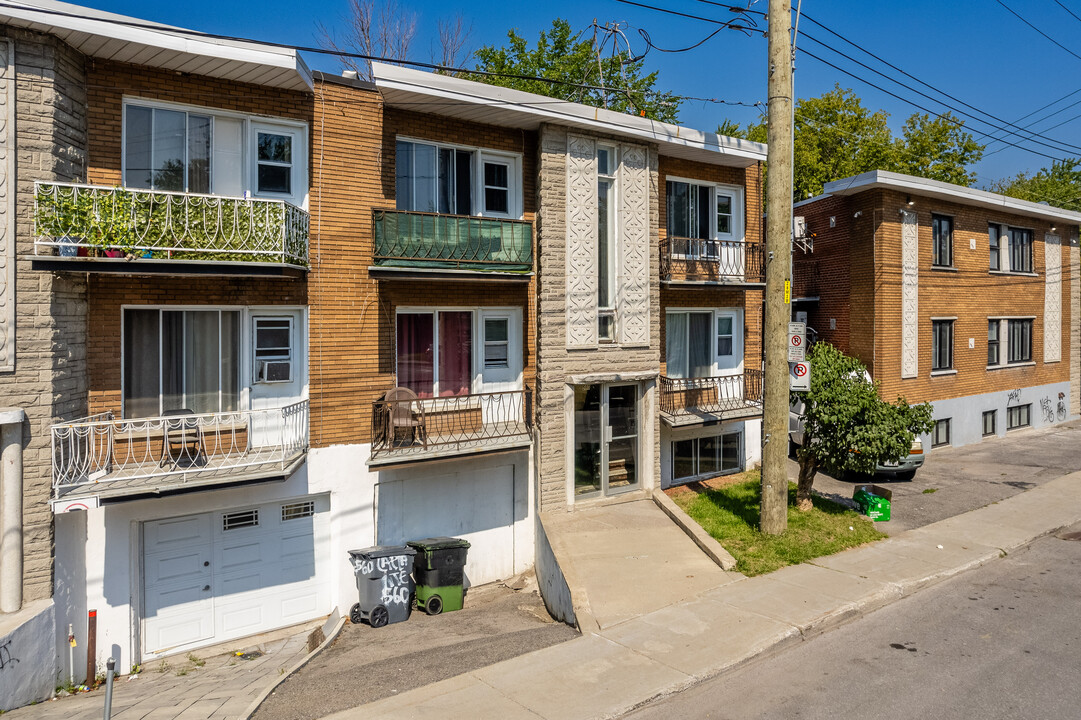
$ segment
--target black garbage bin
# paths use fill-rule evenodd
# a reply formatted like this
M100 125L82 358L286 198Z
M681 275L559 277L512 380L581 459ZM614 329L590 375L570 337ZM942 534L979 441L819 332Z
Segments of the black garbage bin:
M350 550L349 554L354 567L360 600L352 608L350 614L351 621L358 624L366 620L373 628L407 620L411 613L415 590L415 585L411 573L415 551L411 546L377 546L358 550Z
M464 606L464 570L469 542L461 539L446 537L439 537L409 542L409 546L416 550L413 569L416 582L417 608L422 608L430 615L459 610Z

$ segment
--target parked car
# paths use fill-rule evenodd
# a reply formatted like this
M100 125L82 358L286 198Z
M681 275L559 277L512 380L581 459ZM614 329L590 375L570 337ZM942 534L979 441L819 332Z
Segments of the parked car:
M925 456L921 440L917 436L913 441L909 454L897 463L877 463L875 470L875 475L883 475L902 480L909 480L913 478L916 472L924 463ZM790 405L789 422L789 433L790 449L794 450L795 446L801 446L804 441L804 432L803 419L804 405L802 399ZM871 382L870 376L865 371L864 375L866 382Z

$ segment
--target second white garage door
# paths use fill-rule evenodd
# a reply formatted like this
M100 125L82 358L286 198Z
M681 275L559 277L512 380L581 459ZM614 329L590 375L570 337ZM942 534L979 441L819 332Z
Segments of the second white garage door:
M143 531L144 563L143 657L181 652L315 619L330 612L329 572L329 498L322 496L146 522Z

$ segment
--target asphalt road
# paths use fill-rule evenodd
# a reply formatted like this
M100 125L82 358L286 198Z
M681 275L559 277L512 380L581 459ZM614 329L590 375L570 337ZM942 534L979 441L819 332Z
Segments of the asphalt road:
M854 486L861 482L872 482L890 488L893 494L891 521L877 524L880 530L892 535L954 516L1012 496L1050 480L1081 469L1081 420L1058 426L1011 432L1005 436L961 447L929 450L924 464L912 481L891 481L885 476L857 479L837 479L821 472L817 474L814 487L817 492L844 502L850 502ZM798 471L797 463L789 459L789 478L795 482Z
M680 718L798 718L808 720L823 718L916 718L993 720L1080 717L1081 713L1081 608L1081 529L1079 525L1038 541L1007 557L934 586L868 616L668 698L656 701L627 716L636 720Z

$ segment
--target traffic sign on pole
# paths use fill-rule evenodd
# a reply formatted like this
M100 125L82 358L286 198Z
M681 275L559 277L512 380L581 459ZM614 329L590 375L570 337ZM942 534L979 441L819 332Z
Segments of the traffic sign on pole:
M789 373L790 385L790 390L799 392L810 390L810 378L811 374L809 362L803 361L799 362L789 362L790 371Z
M806 358L806 323L798 322L790 322L788 325L788 334L787 357L788 362L803 362Z

